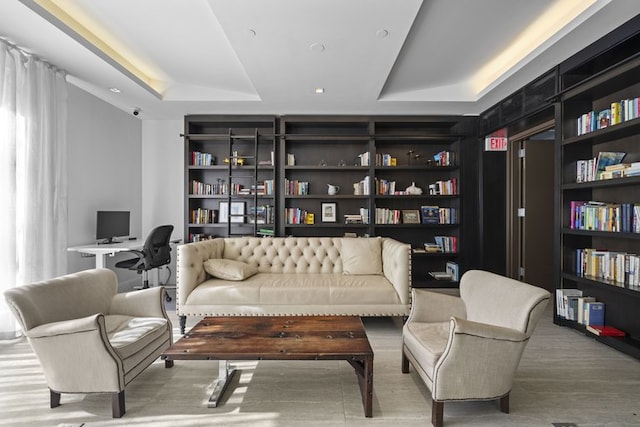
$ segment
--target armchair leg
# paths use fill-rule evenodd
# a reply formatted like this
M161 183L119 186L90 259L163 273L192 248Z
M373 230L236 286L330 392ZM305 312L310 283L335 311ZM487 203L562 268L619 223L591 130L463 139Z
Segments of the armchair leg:
M50 389L50 407L53 408L58 407L60 404L61 394Z
M443 416L444 402L433 401L432 404L432 423L433 427L442 427L443 425Z
M174 366L174 362L173 360L165 359L165 368L172 368Z
M121 418L124 414L126 410L125 407L125 394L124 390L116 393L112 393L112 418Z
M409 359L407 358L403 348L402 355L402 360L401 369L402 373L409 373Z
M506 394L506 395L500 398L500 410L504 413L509 413L509 394Z

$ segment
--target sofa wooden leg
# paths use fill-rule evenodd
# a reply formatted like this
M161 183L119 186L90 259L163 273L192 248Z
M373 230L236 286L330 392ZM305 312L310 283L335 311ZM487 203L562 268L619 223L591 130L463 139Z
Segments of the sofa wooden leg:
M112 418L121 418L126 411L125 406L125 390L120 391L122 392L112 393Z
M404 350L402 352L402 368L401 366L402 373L409 373L409 360L406 356Z
M165 359L165 368L172 368L174 366L174 362L173 360Z
M500 410L504 413L509 413L509 394L507 394L501 398L500 399Z
M186 316L179 316L180 333L183 335L184 335L186 327Z
M61 394L50 389L50 407L53 408L58 407L60 404Z
M444 402L433 401L432 406L432 423L433 427L442 427L443 423L443 414Z

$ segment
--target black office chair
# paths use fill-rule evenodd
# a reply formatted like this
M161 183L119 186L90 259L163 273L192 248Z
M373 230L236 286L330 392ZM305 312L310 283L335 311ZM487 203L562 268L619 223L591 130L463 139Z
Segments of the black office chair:
M136 271L143 276L143 288L149 288L148 271L171 263L171 254L170 240L173 229L173 225L163 225L155 228L148 235L144 245L142 251L136 250L127 251L138 255L134 258L120 261L115 264L115 268L122 268ZM169 294L165 293L166 300L171 301Z

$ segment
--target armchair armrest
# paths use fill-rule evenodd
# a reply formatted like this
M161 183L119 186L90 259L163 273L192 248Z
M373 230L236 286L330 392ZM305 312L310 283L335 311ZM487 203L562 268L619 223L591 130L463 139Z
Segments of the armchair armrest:
M520 342L526 340L527 338L526 334L518 330L504 327L481 323L455 317L454 317L451 320L450 330L455 334L463 334L487 339L509 341Z
M413 288L412 291L412 303L411 312L408 321L429 322L445 322L450 320L454 316L458 318L466 318L466 311L464 303L459 297L442 293Z
M508 394L511 389L516 370L528 339L524 333L514 329L471 321L455 317L451 317L450 321L449 338L443 353L434 368L434 386L432 390L432 398L436 400L473 399L479 396L498 398Z
M25 332L41 364L50 389L59 392L118 392L125 388L123 362L111 345L108 339L105 324L104 314L95 314L83 318L54 322L37 326ZM91 375L78 375L78 372L91 372Z
M116 294L112 300L109 314L119 314L140 317L157 317L168 318L166 312L163 301L164 291L164 287L158 286L129 292Z
M100 314L95 314L87 317L54 322L40 325L33 328L25 332L26 336L31 339L43 338L80 333L84 332L95 331L99 330L99 316L103 316Z

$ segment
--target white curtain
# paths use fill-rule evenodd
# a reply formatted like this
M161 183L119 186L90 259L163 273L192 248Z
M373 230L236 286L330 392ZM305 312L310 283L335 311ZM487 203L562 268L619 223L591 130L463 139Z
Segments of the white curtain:
M66 151L67 93L65 73L12 45L0 38L0 292L12 287L50 278L66 273L67 219ZM16 337L17 326L2 296L0 300L0 340Z

